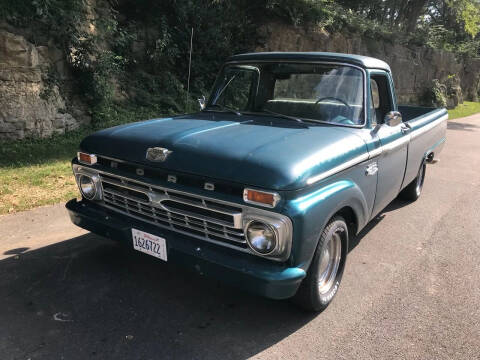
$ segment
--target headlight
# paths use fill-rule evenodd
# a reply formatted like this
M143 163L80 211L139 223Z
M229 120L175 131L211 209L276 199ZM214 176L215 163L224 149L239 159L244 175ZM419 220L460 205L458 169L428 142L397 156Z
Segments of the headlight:
M265 223L258 221L253 220L247 225L246 234L248 245L256 252L262 255L267 255L274 251L276 247L277 243L277 236L275 231L273 227Z
M98 172L87 167L82 166L74 163L72 166L72 169L81 194L84 199L93 200L102 200L102 188Z
M79 181L79 185L82 195L86 198L90 200L91 200L95 197L96 193L96 187L94 182L92 178L88 176L84 175L80 175Z

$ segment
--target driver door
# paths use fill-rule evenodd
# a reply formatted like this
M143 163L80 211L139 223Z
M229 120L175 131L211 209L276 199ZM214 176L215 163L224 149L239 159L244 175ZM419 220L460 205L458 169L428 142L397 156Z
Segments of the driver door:
M376 195L373 212L374 216L382 210L398 195L402 185L407 162L408 148L410 140L409 129L402 121L400 116L393 116L396 106L393 101L393 84L389 75L384 72L376 72L371 75L371 93L373 101L374 111L375 117L378 124L375 129L377 135L382 147L382 152L377 161L378 165L378 179Z

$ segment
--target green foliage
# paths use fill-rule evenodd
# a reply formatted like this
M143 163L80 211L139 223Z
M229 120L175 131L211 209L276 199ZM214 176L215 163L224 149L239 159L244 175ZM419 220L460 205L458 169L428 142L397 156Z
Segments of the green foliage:
M440 83L438 79L434 79L430 87L425 90L422 101L425 105L429 106L440 107L447 107L447 99L446 92L447 94L447 89L445 85Z
M316 24L323 27L332 25L334 18L334 1L332 0L267 0L264 8L270 13L279 17L296 26Z
M84 35L80 28L86 17L85 8L85 0L2 0L2 4L0 7L0 20L5 20L15 26L22 28L33 28L32 35L34 42L38 38L45 35L49 38L53 38L57 44L64 49L67 49L76 38L80 38Z
M425 44L433 48L442 49L449 51L454 50L455 32L452 30L447 29L442 25L433 25L426 28L425 37Z
M447 5L455 12L456 16L459 21L463 22L463 26L466 33L471 36L472 40L480 31L480 3L475 0L447 0Z
M123 1L117 10L123 14L127 14L127 18L123 20L120 27L126 31L134 31L136 35L130 50L122 54L127 58L128 70L123 80L125 91L134 103L144 106L149 106L160 109L167 113L176 113L184 111L186 106L190 42L192 27L194 31L190 92L189 102L193 103L197 97L208 93L223 61L233 53L252 51L257 41L256 26L251 16L260 5L242 1L207 1L171 0L162 2L161 6L146 0L132 1Z
M388 39L394 36L397 42L422 46L426 45L438 49L454 52L461 56L476 57L480 56L480 49L478 36L480 29L480 4L478 0L407 0L403 1L391 0L338 0L334 2L339 5L334 13L345 25L342 30L346 28L353 32L358 32L374 38L381 37Z

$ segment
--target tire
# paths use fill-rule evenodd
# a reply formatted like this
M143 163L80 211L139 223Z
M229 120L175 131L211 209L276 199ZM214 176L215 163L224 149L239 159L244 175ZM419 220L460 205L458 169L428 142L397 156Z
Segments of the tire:
M416 178L408 185L401 192L399 198L409 201L416 201L420 196L423 188L426 170L426 163L422 161L422 164L420 168Z
M348 251L348 244L349 236L348 227L344 219L339 216L334 216L326 226L321 235L311 264L305 278L302 282L299 289L293 298L292 301L307 311L316 312L321 312L326 309L333 299L338 290L344 270Z

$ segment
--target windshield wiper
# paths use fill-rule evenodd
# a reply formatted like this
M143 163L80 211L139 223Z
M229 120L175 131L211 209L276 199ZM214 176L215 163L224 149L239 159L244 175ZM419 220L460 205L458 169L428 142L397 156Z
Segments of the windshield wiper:
M203 110L207 110L207 111L213 107L217 107L221 110L224 111L228 111L233 113L239 116L243 115L241 112L234 109L230 107L224 105L218 104L212 104L208 106Z
M293 120L300 123L303 123L303 120L299 118L283 114L279 113L266 109L262 109L262 112L265 112L273 115L278 117L285 118L291 120Z

